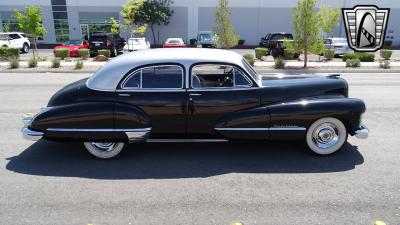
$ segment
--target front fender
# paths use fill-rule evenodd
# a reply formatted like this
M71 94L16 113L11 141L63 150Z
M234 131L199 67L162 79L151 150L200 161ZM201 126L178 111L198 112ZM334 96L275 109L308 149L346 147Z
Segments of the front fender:
M345 125L351 135L354 135L355 130L357 130L360 124L360 120L361 114L365 112L366 108L364 102L359 99L338 97L340 98L312 99L306 99L289 102L270 105L267 107L270 114L270 121L271 127L298 127L307 128L315 121L324 117L333 117L342 121Z

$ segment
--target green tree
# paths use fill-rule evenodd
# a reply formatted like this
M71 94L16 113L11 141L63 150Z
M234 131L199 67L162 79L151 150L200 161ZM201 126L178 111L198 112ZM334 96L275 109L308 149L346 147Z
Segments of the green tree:
M6 23L3 23L3 32L9 32L10 30L10 24L8 22L4 22Z
M123 21L120 27L121 28L127 28L129 29L129 33L134 33L137 28L137 23L138 25L139 21L137 21L138 15L137 16L139 9L140 11L143 5L144 1L145 0L128 0L122 7L121 11L120 12L120 16L122 17ZM144 26L143 25L139 25L139 29L141 32L140 28ZM147 29L144 29L143 34L144 32Z
M304 68L306 68L308 59L307 54L312 50L319 49L316 47L321 46L322 39L318 37L319 35L320 26L318 22L318 17L316 12L314 12L315 4L315 0L299 0L296 7L293 10L293 20L294 42L296 48L302 51L304 55Z
M213 32L217 37L215 41L216 47L221 48L228 49L238 44L239 36L235 33L234 28L232 24L231 17L231 9L229 8L229 4L228 0L219 0L218 6L214 13L215 17L215 25L213 28Z
M41 9L39 7L31 6L29 7L25 7L23 12L19 12L18 10L15 10L13 17L18 21L20 29L24 31L26 33L31 35L33 40L33 59L37 53L36 37L45 35L47 32L43 26L42 25Z
M111 28L111 32L117 34L121 33L120 32L121 26L114 17L112 17L110 18Z
M326 34L330 34L332 31L334 27L339 25L339 21L340 11L338 8L335 8L335 9L330 6L325 5L321 7L317 14L318 20L320 24L322 31L326 33Z
M158 43L158 39L156 42L155 25L168 25L170 21L170 17L175 13L170 9L170 5L173 4L173 0L145 0L139 8L135 14L134 19L136 24L139 25L147 24L150 28L152 32L153 40L154 44Z

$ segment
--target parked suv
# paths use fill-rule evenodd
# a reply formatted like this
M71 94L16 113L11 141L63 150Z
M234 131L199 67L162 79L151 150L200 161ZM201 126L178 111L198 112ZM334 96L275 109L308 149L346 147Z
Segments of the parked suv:
M0 33L0 47L6 47L19 48L24 53L28 53L29 51L30 46L30 42L24 33L16 32L9 32L5 33Z
M293 35L289 33L279 32L281 33L269 33L264 37L262 37L259 45L263 47L268 48L269 50L268 54L275 56L276 55L282 55L283 53L283 45L284 39L291 40L293 40Z
M210 31L200 31L198 34L196 41L196 44L198 48L210 48L214 47L214 42L216 38L216 36Z
M118 34L108 33L93 33L92 35L91 33L89 40L89 44L90 54L92 55L96 55L99 49L109 49L111 54L111 56L117 56L118 54L119 53L123 51L123 47L124 47L126 43L124 39L119 36Z

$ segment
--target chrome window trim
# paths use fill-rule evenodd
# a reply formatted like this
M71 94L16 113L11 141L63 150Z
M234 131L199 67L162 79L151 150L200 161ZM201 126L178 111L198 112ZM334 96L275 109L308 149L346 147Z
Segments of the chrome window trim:
M164 89L171 90L180 90L184 88L185 78L184 68L182 65L174 64L160 64L156 65L152 65L139 68L128 75L121 84L120 87L121 88L116 90L142 90L146 89L157 90L166 90ZM179 67L179 68L181 72L181 87L171 88L142 88L142 70L148 68L164 67L167 66L172 66ZM132 88L126 87L125 89L125 85L128 80L139 71L140 71L140 87L138 88Z
M218 87L216 88L204 88L192 89L188 89L188 92L195 92L212 91L230 91L247 90L251 90L258 89L258 87L242 87L234 88L222 87Z
M231 88L239 87L244 87L242 88L251 87L253 86L253 82L244 74L239 70L235 68L234 69L234 75L233 73L234 79L234 86ZM236 85L236 81L235 76L236 73L240 73L245 79L246 80L247 80L249 84L247 85Z

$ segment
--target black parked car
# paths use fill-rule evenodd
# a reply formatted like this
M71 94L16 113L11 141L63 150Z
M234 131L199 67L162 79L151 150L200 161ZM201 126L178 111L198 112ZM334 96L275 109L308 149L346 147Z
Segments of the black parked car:
M92 55L96 55L98 50L101 49L109 49L111 54L111 56L117 56L118 54L119 53L123 51L123 47L124 47L126 43L124 39L119 36L118 34L108 33L94 33L90 35L89 40L89 44L90 54Z
M306 140L307 145L313 152L323 155L334 153L344 145L349 134L361 138L368 137L368 129L362 125L361 116L366 110L364 101L348 97L348 83L337 75L325 76L260 76L241 55L230 51L214 49L181 49L152 49L126 54L106 64L91 77L71 84L58 91L38 114L24 117L25 126L22 131L24 137L33 140L44 138L50 140L70 140L83 142L89 152L98 158L110 158L116 156L128 142L161 141L169 141L178 139L223 140Z
M284 47L283 43L285 39L289 40L293 40L293 35L289 33L279 32L281 33L269 33L264 37L262 37L260 42L259 45L263 47L268 48L269 50L268 54L273 56L275 57L276 56L283 55L283 51Z

